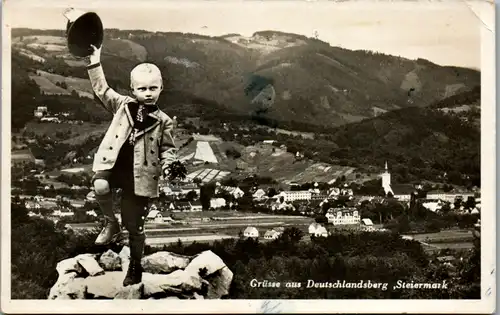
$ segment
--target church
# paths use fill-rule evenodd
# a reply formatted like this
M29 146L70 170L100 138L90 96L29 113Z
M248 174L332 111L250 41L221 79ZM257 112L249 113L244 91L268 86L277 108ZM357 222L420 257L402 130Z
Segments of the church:
M388 169L388 165L386 160L385 164L385 168L384 172L380 175L382 179L382 187L384 191L386 197L392 196L397 199L401 201L411 201L411 193L417 193L417 188L410 184L400 184L392 185L391 180L391 175Z

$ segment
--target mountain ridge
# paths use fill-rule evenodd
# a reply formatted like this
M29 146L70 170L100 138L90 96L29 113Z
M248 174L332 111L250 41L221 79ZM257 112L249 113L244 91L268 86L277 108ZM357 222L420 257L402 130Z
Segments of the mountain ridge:
M178 105L177 100L172 100L167 97L176 91L186 95L192 95L191 99L206 99L207 103L216 104L227 111L250 117L257 114L265 119L308 123L321 127L336 127L376 116L379 111L388 111L411 106L424 107L457 93L470 90L480 83L480 72L462 67L444 67L422 59L413 60L362 50L346 50L307 36L274 31L259 31L246 38L233 34L219 36L208 36L196 34L106 29L102 60L103 67L110 85L120 91L127 93L129 72L137 63L147 61L156 62L164 74L165 94L159 99L165 108ZM78 64L78 60L69 55L64 44L64 30L45 30L13 29L13 50L18 56L17 60L19 67L30 73L30 68L78 78L87 78L85 66ZM247 78L254 75L264 77L271 80L276 94L272 106L264 108L252 101L244 91L248 84ZM58 37L53 44L37 44L41 40L32 38L48 35ZM28 58L29 53L46 60L45 64ZM183 106L190 107L189 100Z

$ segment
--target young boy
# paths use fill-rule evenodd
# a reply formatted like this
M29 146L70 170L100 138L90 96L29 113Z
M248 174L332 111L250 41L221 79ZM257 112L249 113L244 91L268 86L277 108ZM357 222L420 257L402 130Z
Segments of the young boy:
M106 245L115 241L122 230L113 212L112 189L122 188L121 210L122 222L129 233L129 242L131 259L127 273L123 283L124 286L140 283L142 279L141 261L145 243L144 224L149 198L158 198L158 184L160 169L167 179L168 165L174 161L177 151L173 137L173 120L159 109L156 103L163 88L161 72L155 65L147 63L140 64L131 71L130 82L132 97L119 94L108 86L100 62L101 47L92 46L93 52L90 56L90 63L87 68L93 90L106 109L115 114L94 158L93 170L95 174L92 180L96 198L106 220L105 226L95 241L99 245Z

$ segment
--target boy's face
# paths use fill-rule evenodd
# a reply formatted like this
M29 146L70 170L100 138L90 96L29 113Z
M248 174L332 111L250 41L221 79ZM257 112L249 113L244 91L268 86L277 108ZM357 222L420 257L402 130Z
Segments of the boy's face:
M146 73L138 73L134 75L131 84L133 94L140 103L144 103L146 105L155 105L157 101L162 90L162 81L160 77Z

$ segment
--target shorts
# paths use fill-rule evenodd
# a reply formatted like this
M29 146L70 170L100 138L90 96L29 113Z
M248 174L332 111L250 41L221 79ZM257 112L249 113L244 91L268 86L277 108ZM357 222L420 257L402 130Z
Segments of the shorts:
M107 180L111 189L120 188L131 193L134 193L134 180L132 170L128 172L124 171L119 171L113 169L109 170L96 171L94 175L91 180L91 184L93 187L95 179L102 179Z

